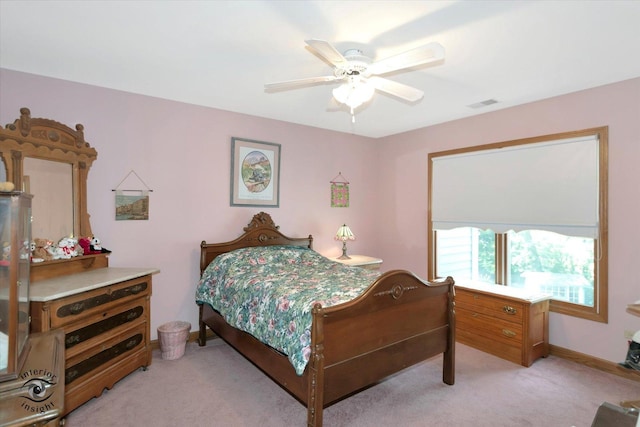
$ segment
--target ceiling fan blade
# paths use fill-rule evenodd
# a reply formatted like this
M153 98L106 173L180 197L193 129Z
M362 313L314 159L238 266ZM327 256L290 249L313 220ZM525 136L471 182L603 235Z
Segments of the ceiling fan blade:
M342 65L348 63L348 60L327 41L314 39L309 39L304 42L319 55L325 59L330 63L335 66Z
M438 61L444 58L444 48L438 43L434 42L375 62L367 66L367 72L371 75L380 75L403 69Z
M297 87L312 85L320 83L329 82L342 79L334 76L323 76L319 77L315 77L299 79L273 83L265 84L265 91L276 91L292 89L299 88Z
M373 85L378 90L387 93L410 102L415 102L423 98L424 92L420 90L404 84L384 78L372 76L366 80Z

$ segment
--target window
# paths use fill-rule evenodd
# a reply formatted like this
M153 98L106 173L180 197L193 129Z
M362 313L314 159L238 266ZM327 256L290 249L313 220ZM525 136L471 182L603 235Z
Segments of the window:
M453 276L459 283L472 280L523 288L552 295L550 310L607 323L607 139L608 129L604 127L587 130L429 154L429 189L428 236L430 252L429 277Z

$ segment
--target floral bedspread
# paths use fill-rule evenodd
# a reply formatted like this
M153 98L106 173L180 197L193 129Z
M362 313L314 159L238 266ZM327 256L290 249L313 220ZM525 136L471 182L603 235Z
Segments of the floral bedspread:
M239 249L219 256L206 268L197 287L195 299L199 303L208 303L221 314L230 325L249 333L264 343L287 355L297 374L302 375L310 356L310 342L312 317L311 311L314 304L319 303L325 308L349 301L361 294L380 274L376 271L347 266L333 261L308 248L291 246L270 246Z

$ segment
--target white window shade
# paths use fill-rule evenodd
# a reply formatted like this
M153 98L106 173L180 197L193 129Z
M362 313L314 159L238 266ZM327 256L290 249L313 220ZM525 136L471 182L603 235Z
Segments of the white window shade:
M568 235L598 238L599 158L599 144L597 134L592 136L521 145L450 155L431 157L431 216L433 229L451 229L459 227L476 227L500 233L510 230L519 231L527 229L545 230Z

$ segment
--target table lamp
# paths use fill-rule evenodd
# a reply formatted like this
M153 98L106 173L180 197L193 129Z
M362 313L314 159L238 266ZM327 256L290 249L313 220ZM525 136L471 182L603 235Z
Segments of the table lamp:
M338 230L336 234L335 239L343 242L342 255L336 259L351 259L347 254L347 250L346 243L347 240L355 240L355 237L352 232L346 224L343 224Z

